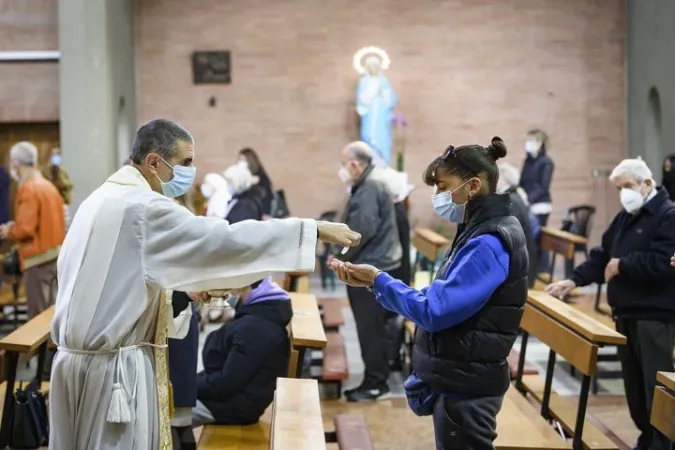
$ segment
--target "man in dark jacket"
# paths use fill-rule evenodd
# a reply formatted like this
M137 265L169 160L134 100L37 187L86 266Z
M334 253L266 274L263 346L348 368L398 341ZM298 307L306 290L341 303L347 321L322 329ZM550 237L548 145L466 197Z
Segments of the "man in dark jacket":
M288 294L268 277L241 291L238 298L233 301L236 311L233 320L208 335L202 353L204 370L197 374L197 405L193 410L193 427L208 423L232 425L255 424L273 400L277 377L287 376L289 356L289 343L286 328L293 316Z
M675 251L675 207L665 189L656 187L650 170L641 159L628 159L621 162L612 172L610 179L620 190L620 197L624 210L618 214L605 232L600 246L592 250L588 260L576 268L571 279L549 285L547 291L553 295L564 296L577 286L585 286L591 283L607 282L607 296L618 331L627 337L627 345L619 349L627 401L632 418L641 433L636 448L642 450L664 450L669 449L667 439L649 424L657 371L674 372L673 351L675 343L675 273L668 262Z
M344 255L339 255L340 259L354 263L375 265L384 271L393 271L401 266L402 250L399 238L393 201L390 194L381 182L369 178L373 170L371 149L364 142L354 142L342 150L342 166L339 173L340 179L351 186L351 196L343 214L342 221L362 235L361 246L351 249ZM348 286L348 295L355 319L365 370L363 382L359 387L346 391L345 396L348 401L363 401L381 399L389 393L387 382L389 375L389 338L386 326L385 310L375 299L372 293L365 289Z

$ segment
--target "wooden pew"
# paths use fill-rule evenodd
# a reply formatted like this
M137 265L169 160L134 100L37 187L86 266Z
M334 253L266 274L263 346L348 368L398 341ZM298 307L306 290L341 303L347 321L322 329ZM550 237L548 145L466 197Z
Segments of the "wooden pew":
M287 272L285 275L282 286L281 287L288 292L293 292L310 293L310 287L309 272Z
M541 413L544 418L557 420L573 439L573 450L589 449L602 450L617 449L615 445L590 422L585 420L591 379L597 372L598 348L608 345L625 345L626 337L546 293L530 290L521 325L523 331L518 374L516 378L516 386L521 392L532 394L541 404ZM557 354L562 357L583 374L581 389L578 405L574 405L564 398L557 395L551 388ZM524 375L522 368L525 357L529 335L534 336L550 348L545 381L536 375Z
M363 416L356 414L341 414L334 417L335 433L326 433L326 437L327 442L336 442L341 450L373 450L374 447Z
M319 349L323 350L326 346L327 340L326 334L323 327L315 295L302 293L290 292L290 297L293 314L290 325L291 339L292 350L297 351L297 360L294 374L289 371L289 375L300 376L304 360L304 356L307 349Z
M584 237L568 232L559 230L549 227L542 227L540 238L540 246L542 250L550 252L552 255L549 273L539 273L537 279L545 285L553 282L553 275L555 267L556 258L559 254L565 260L573 259L575 254L575 245L585 245L587 241Z
M650 421L652 425L668 438L671 442L675 442L675 373L663 372L657 372L657 382L663 386L655 386L651 415Z
M2 414L2 420L0 424L0 448L5 448L8 444L11 431L10 414L13 401L13 394L15 392L16 374L20 353L32 355L39 352L37 371L35 380L41 387L41 389L45 394L48 390L48 382L43 383L41 379L43 372L45 359L48 346L52 320L54 313L54 305L46 310L0 340L0 350L4 350L6 355L5 370L6 381L1 384L0 393L4 390L4 400Z
M420 261L419 255L421 255L429 261L431 266L430 275L433 277L435 273L437 259L450 247L450 241L443 236L427 228L415 228L411 241L418 253L417 263L421 262Z
M500 450L542 450L565 449L569 448L565 440L558 434L554 430L529 402L512 387L506 394L500 411L497 418L497 430L498 436L495 442L495 449Z
M272 415L270 443L270 450L326 450L326 445L317 380L278 378L273 406Z
M278 378L276 391L273 403L263 416L258 424L245 426L208 424L203 427L198 446L199 450L325 450L326 446L317 382L314 380Z
M338 299L320 299L319 304L320 310L322 314L322 321L324 328L328 331L335 331L344 325L344 319L342 313L342 302Z

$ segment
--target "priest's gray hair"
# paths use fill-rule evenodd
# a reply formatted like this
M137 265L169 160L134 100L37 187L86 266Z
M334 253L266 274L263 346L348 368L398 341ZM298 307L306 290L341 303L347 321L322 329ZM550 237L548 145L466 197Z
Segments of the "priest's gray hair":
M233 194L240 194L250 188L253 184L253 176L249 169L244 164L236 164L226 169L223 175L229 186L231 187Z
M138 130L134 140L130 157L131 161L140 165L149 153L156 153L162 157L167 162L176 154L180 140L194 145L194 140L191 134L182 126L172 121L164 119L155 119L141 126Z
M639 157L637 158L631 158L622 160L613 170L609 178L610 182L615 182L617 179L626 174L632 175L638 183L641 183L648 180L653 180L653 176L652 172L643 159Z
M31 143L26 141L22 141L12 146L10 153L10 160L15 162L23 166L28 166L33 167L37 166L38 155L38 151L35 145Z
M373 159L373 151L367 143L361 141L357 141L351 143L346 146L346 151L348 152L349 158L358 162L364 165L370 165Z

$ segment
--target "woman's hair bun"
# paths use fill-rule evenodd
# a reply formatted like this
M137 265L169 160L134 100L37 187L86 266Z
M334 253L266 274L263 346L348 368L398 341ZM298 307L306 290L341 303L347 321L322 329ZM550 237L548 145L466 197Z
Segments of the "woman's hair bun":
M497 136L492 138L491 143L487 148L488 152L495 161L506 156L507 152L506 146L501 138Z

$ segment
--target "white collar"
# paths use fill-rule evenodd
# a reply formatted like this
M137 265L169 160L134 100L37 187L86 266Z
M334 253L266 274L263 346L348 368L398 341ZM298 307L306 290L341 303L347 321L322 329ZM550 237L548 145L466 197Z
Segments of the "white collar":
M110 176L106 181L106 182L124 185L138 186L147 190L152 190L151 187L145 178L138 169L130 165L126 165Z

